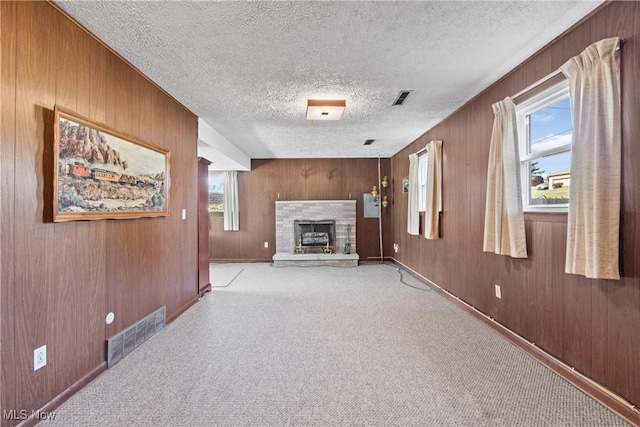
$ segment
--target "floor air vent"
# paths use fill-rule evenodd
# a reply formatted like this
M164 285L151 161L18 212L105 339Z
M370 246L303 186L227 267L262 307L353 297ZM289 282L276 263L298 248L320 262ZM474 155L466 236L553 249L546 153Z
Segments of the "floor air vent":
M107 367L110 368L120 361L124 357L149 338L165 326L166 306L163 306L131 326L111 337L107 341Z

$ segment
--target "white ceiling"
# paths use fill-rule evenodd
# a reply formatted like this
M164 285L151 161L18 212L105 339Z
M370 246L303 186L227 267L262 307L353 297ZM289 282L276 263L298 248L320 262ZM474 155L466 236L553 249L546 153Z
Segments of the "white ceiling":
M209 157L216 169L243 169L241 161L215 146L220 141L251 158L353 157L391 157L598 6L602 1L496 1L348 2L302 1L290 2L136 1L55 1L58 5L208 124L218 136L216 141L199 140L199 153ZM310 98L346 99L347 107L341 121L305 121L306 100ZM401 90L413 90L403 106L390 106ZM373 145L363 146L365 139L376 139Z

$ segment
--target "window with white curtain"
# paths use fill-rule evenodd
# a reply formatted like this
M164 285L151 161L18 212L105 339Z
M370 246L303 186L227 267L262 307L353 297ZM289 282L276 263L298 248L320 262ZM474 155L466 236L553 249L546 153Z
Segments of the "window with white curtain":
M222 212L224 208L224 182L225 180L223 172L209 172L208 183L209 205L209 212Z
M427 180L427 169L428 165L427 158L428 157L425 153L419 156L418 171L418 186L419 190L418 195L418 204L420 212L425 212L426 208Z
M564 80L559 83L518 104L516 111L520 149L521 181L523 207L525 211L556 210L567 211L569 202L569 188L571 184L570 170L571 160L572 124L568 81Z

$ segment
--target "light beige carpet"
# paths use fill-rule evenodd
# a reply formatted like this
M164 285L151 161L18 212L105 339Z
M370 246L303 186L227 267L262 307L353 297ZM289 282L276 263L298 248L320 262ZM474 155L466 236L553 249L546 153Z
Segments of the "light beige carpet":
M274 268L267 264L237 264L229 269L243 269L228 287L216 288L171 324L58 408L56 420L45 425L76 426L511 426L626 426L622 420L472 317L407 274L404 280L413 287L402 284L395 266L372 264L351 268L313 267Z

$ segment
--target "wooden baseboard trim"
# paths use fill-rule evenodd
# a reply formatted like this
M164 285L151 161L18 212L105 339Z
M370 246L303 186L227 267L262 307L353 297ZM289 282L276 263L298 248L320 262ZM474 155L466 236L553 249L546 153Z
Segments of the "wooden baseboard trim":
M181 307L174 313L167 317L166 321L166 325L167 324L171 323L197 302L198 302L198 298L196 295L196 297L185 304Z
M36 426L41 420L37 418L36 414L50 414L77 392L88 384L99 375L107 369L107 364L104 360L100 365L95 368L85 375L38 410L33 413L25 420L18 424L18 427L29 427ZM166 322L168 324L172 322L198 301L198 298L196 297L185 304L181 307L173 314L167 317Z
M272 258L264 259L235 259L237 258L231 259L224 259L212 258L211 260L210 258L210 263L261 263L266 262L270 263L274 260Z
M55 397L38 410L31 414L29 418L18 424L18 427L31 427L37 425L41 420L36 418L35 414L51 414L55 412L54 410L59 407L72 396L92 381L108 368L105 360L103 362Z
M199 297L202 298L206 292L210 292L212 287L210 282L203 287L199 289Z
M387 261L391 262L395 262L394 258L385 256L381 259L378 255L377 257L372 257L362 258L358 261L361 263L374 262L383 262Z
M524 338L470 305L394 258L393 262L400 266L413 276L428 286L444 295L455 304L478 319L522 350L586 394L593 398L625 420L635 426L640 426L640 410L621 396L581 373Z

